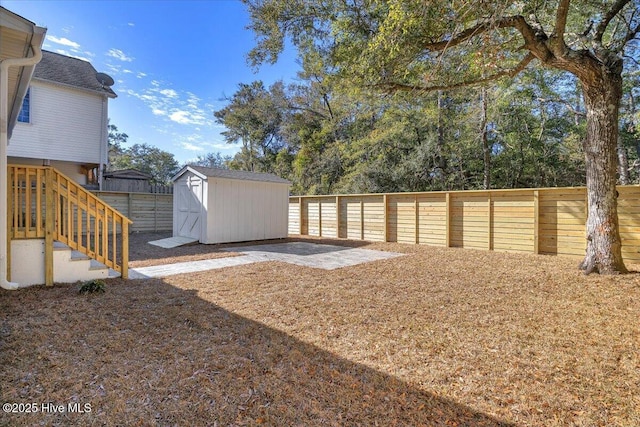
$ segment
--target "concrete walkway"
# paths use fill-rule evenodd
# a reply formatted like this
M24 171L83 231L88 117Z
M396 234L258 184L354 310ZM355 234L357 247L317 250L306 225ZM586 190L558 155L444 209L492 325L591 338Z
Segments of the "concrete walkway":
M356 265L367 262L397 257L404 255L399 253L312 243L302 242L292 242L288 243L260 245L229 248L224 250L229 252L242 253L239 256L178 263L129 269L129 279L142 279L203 271L267 261L279 261L302 266L330 270Z

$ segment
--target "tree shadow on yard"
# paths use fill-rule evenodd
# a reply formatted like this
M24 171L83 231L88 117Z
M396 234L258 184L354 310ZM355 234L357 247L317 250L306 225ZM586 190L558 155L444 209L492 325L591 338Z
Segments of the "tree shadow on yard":
M343 358L253 320L247 319L199 297L196 292L180 289L158 279L130 282L117 279L109 282L106 294L84 296L77 293L77 286L61 285L50 288L38 287L0 294L0 396L3 402L70 404L90 404L90 413L53 413L41 410L30 414L0 413L0 425L261 425L292 426L298 425L469 426L504 426L508 424L453 401L428 393L386 374Z

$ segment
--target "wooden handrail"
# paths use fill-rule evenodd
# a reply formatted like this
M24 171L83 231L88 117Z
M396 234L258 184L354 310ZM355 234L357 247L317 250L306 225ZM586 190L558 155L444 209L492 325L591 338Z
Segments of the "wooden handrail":
M119 272L124 279L128 276L128 232L131 221L115 209L59 171L51 167L37 166L9 165L9 182L11 186L9 201L9 239L45 238L45 265L49 264L47 254L52 252L53 240L57 240ZM46 284L53 284L52 269L46 267Z

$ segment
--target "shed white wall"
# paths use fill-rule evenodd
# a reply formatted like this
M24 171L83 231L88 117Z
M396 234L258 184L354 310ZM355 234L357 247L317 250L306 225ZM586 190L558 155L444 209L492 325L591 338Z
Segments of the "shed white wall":
M269 239L284 238L288 237L288 185L273 183L242 180L238 180L209 177L205 189L206 222L203 243L219 243Z
M85 163L102 164L106 163L106 146L107 98L97 94L40 81L32 80L30 92L30 123L17 122L7 150L9 156L27 158L59 160Z

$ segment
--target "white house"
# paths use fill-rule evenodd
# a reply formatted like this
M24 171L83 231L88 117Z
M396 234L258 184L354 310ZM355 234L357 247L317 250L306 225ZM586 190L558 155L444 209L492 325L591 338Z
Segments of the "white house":
M106 277L111 269L126 278L128 261L128 227L131 221L84 188L99 181L101 171L107 160L107 100L117 95L103 83L112 83L108 77L98 81L95 70L88 62L40 50L47 30L0 6L0 288L16 289L22 285L75 281Z
M173 177L174 191L173 236L187 237L208 244L284 238L288 237L288 210L289 182L275 175L195 166L186 166Z
M115 91L98 80L96 71L90 62L43 50L42 60L36 65L30 86L25 95L7 151L9 163L41 166L49 164L82 185L94 189L98 189L102 171L108 160L108 99L116 97Z

